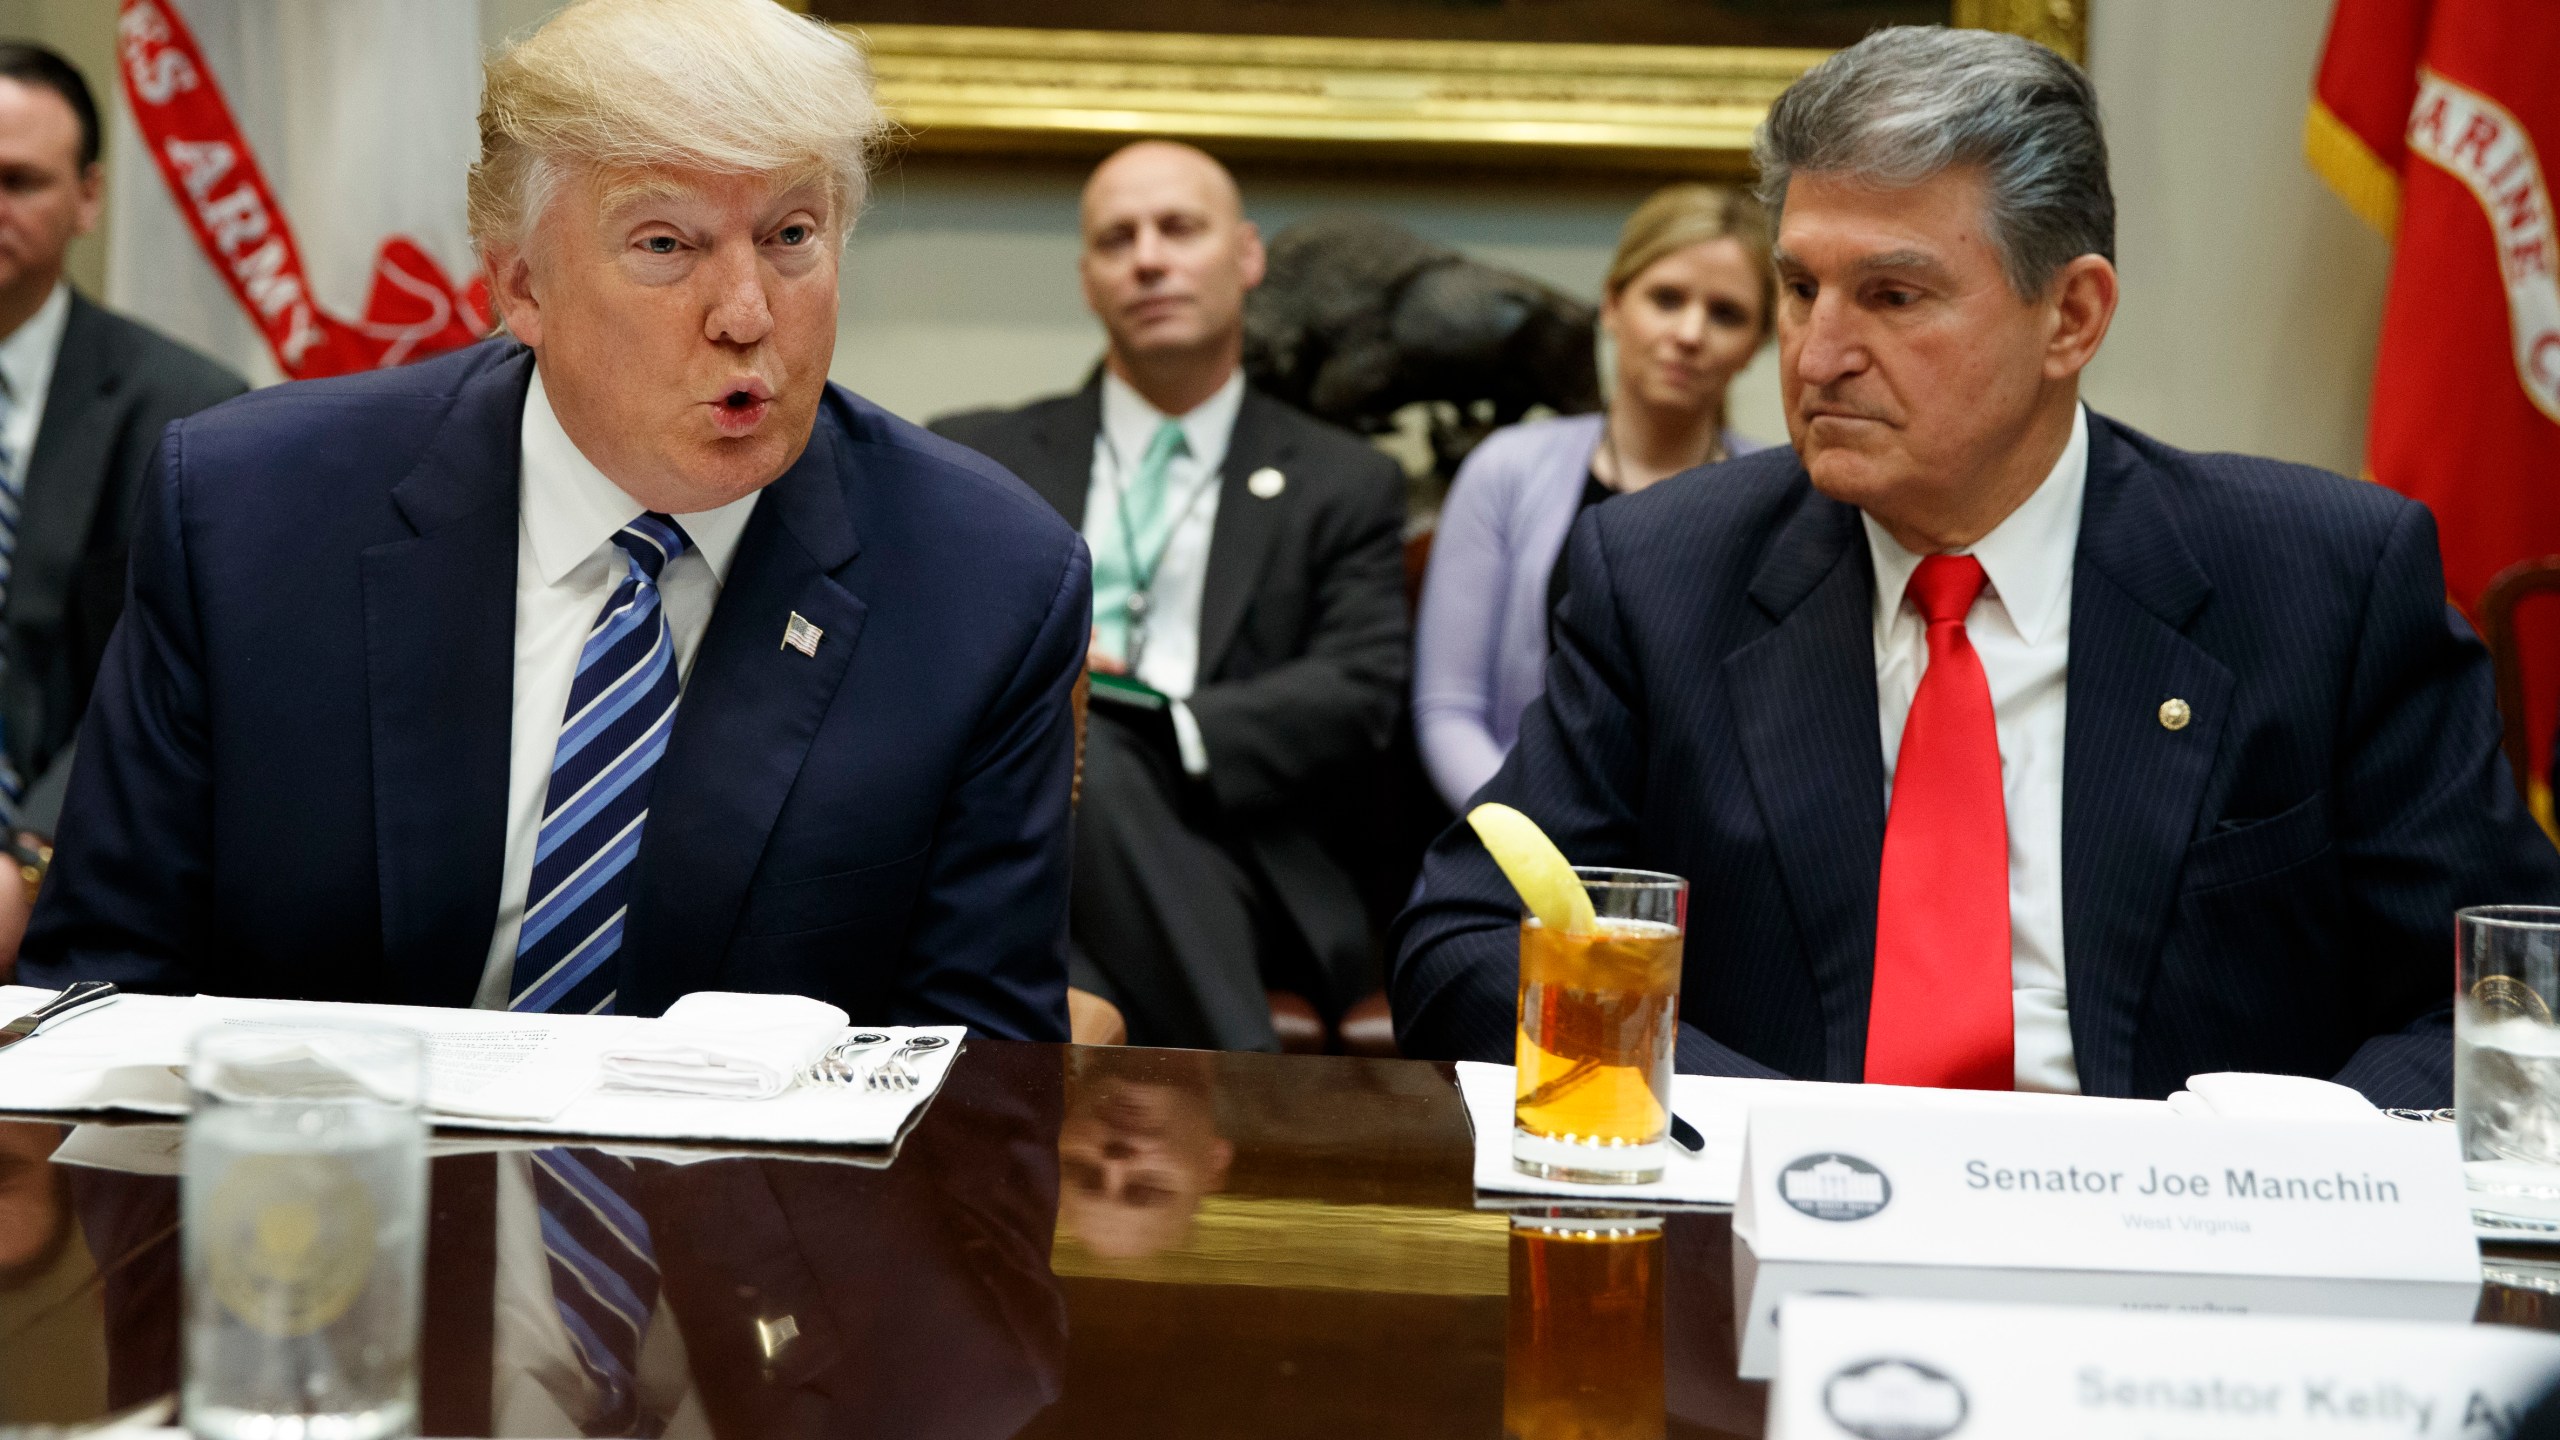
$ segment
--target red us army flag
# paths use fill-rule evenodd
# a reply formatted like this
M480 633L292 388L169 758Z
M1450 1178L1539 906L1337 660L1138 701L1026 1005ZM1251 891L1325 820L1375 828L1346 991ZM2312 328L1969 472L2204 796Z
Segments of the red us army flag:
M108 289L110 302L264 380L309 378L402 363L479 339L488 321L464 220L464 178L475 152L480 52L479 5L452 0L119 0Z
M2358 213L2396 241L2374 385L2367 456L2372 477L2430 505L2440 526L2448 582L2456 602L2471 610L2494 575L2521 560L2560 552L2560 251L2542 148L2560 145L2560 4L2550 0L2337 0L2306 128L2306 149L2315 168ZM2560 698L2560 617L2527 607L2522 628L2539 810L2549 822L2546 763Z

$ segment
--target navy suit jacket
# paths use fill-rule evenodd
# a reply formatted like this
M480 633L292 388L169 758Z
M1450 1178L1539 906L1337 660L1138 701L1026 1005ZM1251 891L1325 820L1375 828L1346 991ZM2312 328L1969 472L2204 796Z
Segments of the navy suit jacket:
M503 339L405 369L259 391L169 428L143 500L129 599L84 726L52 870L23 950L28 984L96 977L143 989L458 1006L472 1001L496 921L509 778L521 419L532 355ZM798 992L835 1002L864 1023L961 1023L986 1036L1063 1040L1073 687L1087 642L1090 572L1081 539L1046 504L993 463L831 387L803 457L762 492L687 678L635 864L618 1009L649 1016L694 989ZM779 643L795 611L824 631L813 657Z
M2502 760L2488 657L2446 605L2434 527L2426 509L2379 487L2268 460L2183 453L2093 414L2087 486L2073 578L2063 794L2062 876L2067 1010L2082 1088L2092 1095L2162 1097L2196 1072L2249 1070L2333 1077L2388 1105L2450 1104L2453 910L2477 902L2560 902L2560 858L2526 815ZM1885 806L1872 632L1872 567L1857 510L1815 492L1794 453L1783 448L1686 475L1596 508L1577 525L1546 694L1525 713L1516 749L1478 797L1520 807L1578 863L1637 865L1690 878L1679 1068L1854 1082L1863 1076ZM1517 899L1463 823L1443 835L1426 861L1424 893L1400 921L1392 991L1401 1044L1418 1056L1509 1059L1515 1008ZM2168 699L2186 700L2193 722L2172 731L2159 718Z

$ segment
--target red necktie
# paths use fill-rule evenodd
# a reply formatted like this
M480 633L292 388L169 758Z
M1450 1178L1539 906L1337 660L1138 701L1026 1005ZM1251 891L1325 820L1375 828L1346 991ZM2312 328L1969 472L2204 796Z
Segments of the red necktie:
M1870 1083L2006 1090L2014 1086L2012 973L2006 824L1994 711L1983 666L1966 633L1965 616L1987 580L1979 561L1967 555L1923 558L1905 592L1927 622L1928 665L1911 703L1900 743L1883 852L1865 1076Z

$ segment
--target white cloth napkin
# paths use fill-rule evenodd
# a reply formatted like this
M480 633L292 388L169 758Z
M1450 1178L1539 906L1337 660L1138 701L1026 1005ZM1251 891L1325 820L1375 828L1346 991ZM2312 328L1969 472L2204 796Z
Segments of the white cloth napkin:
M1503 1197L1506 1204L1530 1197L1612 1202L1644 1206L1729 1205L1735 1201L1741 1156L1742 1126L1751 1094L1770 1082L1690 1075L1673 1077L1673 1108L1699 1128L1706 1149L1696 1156L1670 1144L1661 1180L1643 1184L1598 1186L1522 1175L1513 1165L1511 1155L1515 1072L1512 1066L1462 1061L1456 1067L1467 1114L1475 1134L1474 1184L1481 1197Z
M1651 1207L1733 1204L1739 1192L1743 1144L1751 1104L1766 1100L1830 1103L1883 1108L1952 1108L1999 1113L2050 1113L2054 1107L2073 1107L2081 1114L2104 1108L2158 1114L2159 1102L2013 1092L1959 1091L1801 1081L1746 1079L1683 1074L1673 1076L1673 1109L1699 1131L1704 1147L1696 1155L1670 1145L1662 1180L1641 1185L1601 1186L1540 1179L1520 1174L1511 1162L1512 1109L1517 1076L1512 1066L1462 1061L1456 1066L1464 1104L1475 1133L1474 1183L1482 1203L1513 1204L1521 1197L1559 1197Z
M604 1052L600 1065L607 1084L618 1089L714 1098L766 1100L791 1087L799 1073L841 1037L849 1022L845 1012L831 1004L798 995L697 992L682 997L639 1036Z
M2243 1072L2214 1072L2191 1076L2185 1089L2172 1094L2167 1102L2178 1114L2209 1118L2278 1120L2383 1120L2387 1118L2356 1090L2328 1081L2304 1076Z

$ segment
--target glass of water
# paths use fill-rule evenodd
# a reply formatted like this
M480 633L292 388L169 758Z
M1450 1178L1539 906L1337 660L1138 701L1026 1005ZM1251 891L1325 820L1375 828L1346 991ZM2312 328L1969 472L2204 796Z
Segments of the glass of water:
M415 1434L426 1180L422 1045L415 1033L384 1027L227 1024L198 1035L188 1069L192 1100L183 1153L183 1241L187 1308L182 1422L195 1436L231 1440L371 1440Z
M2560 1023L2555 1022L2554 1003L2560 1000L2560 908L2519 906L2465 908L2456 915L2459 987L2456 1008L2456 1121L2475 1212L2509 1225L2560 1232Z

